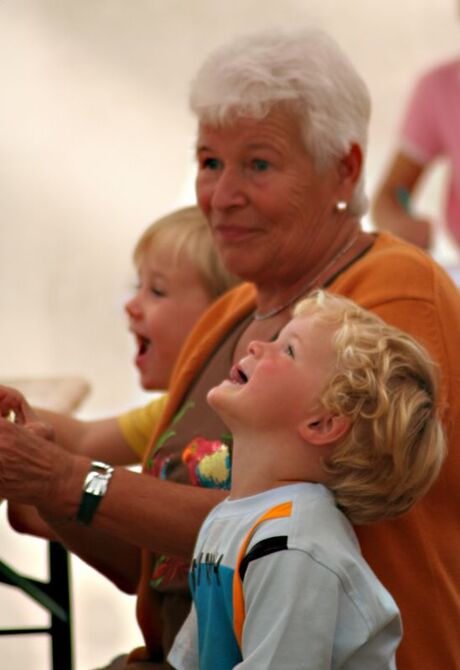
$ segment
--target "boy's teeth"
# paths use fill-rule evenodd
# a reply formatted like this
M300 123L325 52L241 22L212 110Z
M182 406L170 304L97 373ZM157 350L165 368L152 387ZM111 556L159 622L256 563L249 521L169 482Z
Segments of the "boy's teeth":
M248 379L247 375L245 374L243 370L236 365L233 365L230 371L229 377L230 381L234 383L239 385L247 383Z
M139 354L143 354L149 349L150 345L150 340L147 338L140 338L139 343Z
M238 373L242 383L247 383L248 379L248 378L244 372L240 369L238 369Z

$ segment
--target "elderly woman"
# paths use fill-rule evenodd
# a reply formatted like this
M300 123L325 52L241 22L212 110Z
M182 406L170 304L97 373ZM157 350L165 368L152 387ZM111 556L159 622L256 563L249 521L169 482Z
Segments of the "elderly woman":
M366 87L340 49L323 33L305 31L292 33L258 34L239 40L213 53L200 70L192 86L191 103L199 121L196 151L198 160L197 197L227 268L250 282L228 293L207 312L185 345L170 387L170 400L159 431L153 436L144 475L92 464L80 457L57 458L58 448L19 426L3 423L0 436L0 495L34 504L69 546L127 590L138 581L139 548L144 548L138 592L138 617L147 646L114 663L111 668L168 667L159 665L189 607L186 566L201 519L223 495L230 479L231 435L206 404L206 391L222 379L253 339L272 340L290 317L292 304L319 285L350 298L421 340L439 364L444 417L451 451L439 480L424 500L403 518L357 529L365 557L401 608L405 634L399 653L399 669L458 668L460 641L457 631L460 614L459 458L458 451L460 408L456 386L460 381L460 364L457 341L460 330L460 296L444 272L423 252L386 234L364 234L359 223L366 206L363 188L363 166L370 104ZM88 493L88 467L100 485L95 494ZM306 659L306 667L321 670L314 659Z

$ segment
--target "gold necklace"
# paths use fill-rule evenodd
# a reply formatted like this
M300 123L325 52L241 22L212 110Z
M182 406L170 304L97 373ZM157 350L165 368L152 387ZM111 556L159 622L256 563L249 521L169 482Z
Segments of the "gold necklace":
M268 311L269 312L261 313L256 310L254 311L253 316L254 320L259 321L263 321L272 317L280 313L289 307L301 297L311 288L312 288L320 276L328 271L346 252L350 250L357 240L361 231L359 229L356 234L331 260L325 267L321 269L309 283L302 287L302 289L296 295L280 306Z

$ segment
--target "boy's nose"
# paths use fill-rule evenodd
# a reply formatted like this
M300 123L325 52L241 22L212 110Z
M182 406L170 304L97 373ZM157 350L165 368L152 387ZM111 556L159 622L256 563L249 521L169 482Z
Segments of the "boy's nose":
M265 345L266 344L260 341L254 340L249 343L248 348L248 353L252 355L257 358L261 356L264 350Z
M135 295L126 302L124 307L125 311L129 317L134 318L139 317L141 312L139 303L137 295Z

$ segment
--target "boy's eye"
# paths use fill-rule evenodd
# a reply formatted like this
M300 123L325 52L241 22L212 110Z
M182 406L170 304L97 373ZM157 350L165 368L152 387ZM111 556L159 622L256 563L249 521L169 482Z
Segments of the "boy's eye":
M294 349L291 345L289 345L286 347L286 351L287 355L293 358L295 358L295 354Z
M268 161L263 159L254 159L252 162L253 169L258 172L263 172L267 170L268 170L269 166L270 165Z
M150 291L154 296L159 297L164 297L166 296L166 292L163 290L157 287L153 287L153 285L150 289Z

